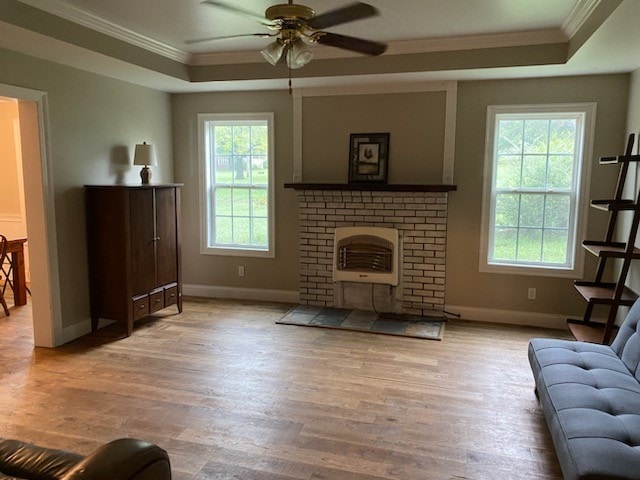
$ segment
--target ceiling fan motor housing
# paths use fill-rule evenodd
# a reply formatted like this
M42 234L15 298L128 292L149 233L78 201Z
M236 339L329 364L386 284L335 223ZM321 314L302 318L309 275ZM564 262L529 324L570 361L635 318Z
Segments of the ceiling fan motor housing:
M269 7L265 12L265 17L271 21L279 20L284 21L306 21L315 17L315 13L314 10L306 6L297 4L280 4Z

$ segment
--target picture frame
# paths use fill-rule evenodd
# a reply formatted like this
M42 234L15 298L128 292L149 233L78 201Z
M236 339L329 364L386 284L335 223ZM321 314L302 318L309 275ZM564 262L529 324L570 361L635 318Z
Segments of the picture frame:
M388 174L389 145L390 139L390 133L355 133L350 135L349 168L349 183L386 183Z

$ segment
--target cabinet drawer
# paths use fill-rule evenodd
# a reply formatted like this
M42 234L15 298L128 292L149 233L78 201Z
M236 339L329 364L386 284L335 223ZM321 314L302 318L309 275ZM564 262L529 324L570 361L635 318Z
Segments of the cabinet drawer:
M155 292L151 293L149 297L150 299L150 313L156 312L164 308L164 294L162 290Z
M172 305L177 303L178 297L178 290L177 286L175 286L171 287L165 288L164 293L164 305L167 306Z
M149 297L146 295L143 296L135 297L133 299L133 316L134 320L138 320L150 314L149 307Z

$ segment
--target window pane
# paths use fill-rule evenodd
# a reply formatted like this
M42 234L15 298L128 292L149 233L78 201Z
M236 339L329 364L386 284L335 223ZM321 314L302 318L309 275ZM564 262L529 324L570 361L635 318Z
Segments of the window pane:
M244 218L234 217L233 226L233 243L240 245L250 245L250 218Z
M526 154L546 154L548 145L548 136L549 120L526 120L524 128L524 145L523 152Z
M569 227L570 213L570 199L569 195L546 195L545 220L545 228L559 228L568 229Z
M576 119L563 119L561 120L552 120L550 123L550 130L549 153L554 154L573 154L575 151Z
M498 138L497 153L501 155L506 154L522 154L522 144L523 122L522 120L500 120L498 124Z
M214 168L215 168L215 183L221 183L228 184L232 183L232 175L233 157L225 155L223 156L216 156Z
M260 155L266 156L268 153L268 129L266 125L255 125L251 127L251 141L252 149L251 154L255 156Z
M518 227L519 209L519 199L520 195L516 194L498 194L496 198L495 223L495 227Z
M573 163L574 157L566 155L555 155L549 157L549 170L547 184L549 188L562 189L568 189L572 188L573 168Z
M258 246L266 246L268 241L268 223L266 218L252 218L253 226L253 239L252 244Z
M567 259L568 230L545 230L544 234L543 253L543 262L562 263L566 263Z
M250 216L249 189L237 188L233 190L233 216Z
M228 126L214 126L214 149L215 155L232 155L232 128Z
M235 156L233 160L234 167L233 176L233 183L238 184L249 184L250 180L249 176L248 163L248 157L240 156Z
M523 158L523 163L522 186L528 188L545 188L546 172L546 156L536 155L525 155Z
M233 155L250 155L250 126L233 126Z
M252 216L257 217L267 217L268 210L267 197L267 190L253 189L251 191L251 212Z
M220 244L229 244L233 243L232 232L232 217L227 217L217 216L215 222L215 243Z
M496 181L496 188L516 188L520 186L521 176L521 157L517 155L501 155L497 158Z
M519 260L540 261L541 257L542 243L542 229L524 228L526 229L520 229L518 235L518 246L517 259Z
M521 196L520 215L520 219L519 223L521 227L542 227L543 223L544 201L544 195L524 194Z
M516 260L517 228L496 228L494 232L494 245L493 258L497 260Z
M215 215L232 215L232 188L217 188L215 191L214 199Z
M252 184L256 185L267 185L268 181L268 157L264 156L256 156L252 158Z

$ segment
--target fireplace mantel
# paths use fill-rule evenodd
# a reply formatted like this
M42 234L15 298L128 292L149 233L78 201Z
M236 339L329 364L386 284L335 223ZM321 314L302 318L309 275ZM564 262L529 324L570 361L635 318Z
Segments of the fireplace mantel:
M385 191L408 192L448 192L458 190L456 185L435 184L431 185L413 184L397 184L375 183L285 183L284 188L299 190L341 190L364 191Z

